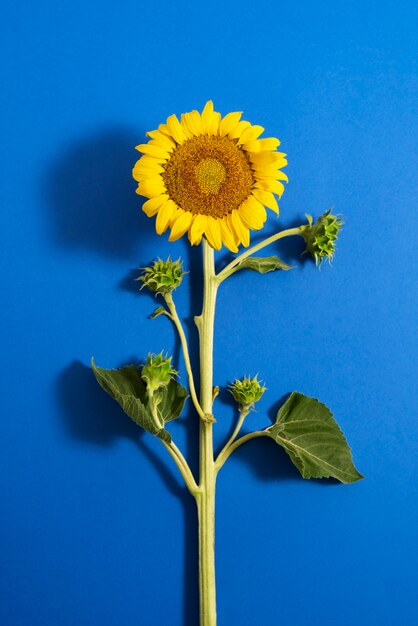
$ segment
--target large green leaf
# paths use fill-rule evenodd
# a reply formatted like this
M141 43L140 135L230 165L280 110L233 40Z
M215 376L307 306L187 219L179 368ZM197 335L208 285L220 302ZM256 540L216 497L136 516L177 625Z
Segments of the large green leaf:
M155 393L159 399L159 403L157 409L160 416L165 422L173 420L179 417L182 411L185 401L188 396L187 390L175 380L172 378L167 386L160 389Z
M333 477L344 483L352 483L364 477L356 469L353 463L350 448L343 434L328 408L322 403L315 399L294 391L278 412L275 424L263 431L285 449L304 478L324 478Z
M256 271L262 274L277 270L289 270L294 268L282 261L279 257L275 256L271 256L263 258L259 257L248 257L237 266L237 270L242 269L247 269Z
M99 384L112 398L116 400L132 420L147 431L169 443L171 442L171 437L167 430L156 425L152 417L146 392L146 386L141 377L139 368L134 365L126 366L119 369L106 369L97 367L92 359L92 366L93 372ZM186 389L172 378L168 386L157 391L159 416L164 422L176 419L180 414L188 395Z

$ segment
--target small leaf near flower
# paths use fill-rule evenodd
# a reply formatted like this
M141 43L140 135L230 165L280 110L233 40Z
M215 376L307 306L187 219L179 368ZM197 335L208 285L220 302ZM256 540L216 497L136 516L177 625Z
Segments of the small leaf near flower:
M152 416L145 382L142 378L138 367L134 365L126 366L119 369L106 369L97 367L92 359L92 369L98 383L122 408L132 420L147 431L161 439L167 443L171 443L171 436L167 430L158 426ZM187 390L172 377L167 386L161 388L154 392L154 397L157 401L158 416L163 424L179 417L182 411L185 401L188 396Z
M259 257L249 257L245 259L237 266L237 270L243 269L247 269L256 271L262 274L277 270L283 270L287 271L294 268L282 261L279 257L275 256L271 256L263 258Z
M344 483L353 483L364 477L354 467L350 448L343 434L329 409L324 404L313 398L304 395L298 392L293 392L278 412L275 424L263 431L286 450L292 461L304 478L326 478L333 477Z
M158 307L157 307L149 317L150 319L154 319L159 316L162 315L169 315L168 311L162 306Z

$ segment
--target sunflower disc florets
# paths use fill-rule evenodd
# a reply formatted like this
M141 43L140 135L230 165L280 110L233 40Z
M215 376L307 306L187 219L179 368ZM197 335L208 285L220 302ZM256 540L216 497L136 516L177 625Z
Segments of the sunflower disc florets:
M174 261L173 262L169 256L165 262L160 259L153 262L151 266L144 268L143 274L137 279L143 282L142 287L145 287L157 294L166 294L177 288L182 283L182 278L186 272L184 272L181 260Z
M266 389L258 380L256 375L253 379L245 376L240 380L236 379L229 389L236 402L242 407L247 409L254 405L258 401L259 401Z
M309 225L305 227L302 233L305 239L307 247L305 253L310 253L313 257L317 265L320 265L325 258L331 261L334 255L339 232L343 224L342 216L332 215L330 210L319 217L317 221L313 224L313 219L311 215L306 215Z
M178 374L178 372L172 368L172 357L164 356L162 351L159 355L149 354L145 363L142 368L141 377L146 383L148 392L152 395L153 392L160 388L168 385L172 377Z

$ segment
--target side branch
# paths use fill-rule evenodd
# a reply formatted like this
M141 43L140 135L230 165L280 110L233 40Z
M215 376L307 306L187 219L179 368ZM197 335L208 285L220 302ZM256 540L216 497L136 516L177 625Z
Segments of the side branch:
M257 432L250 433L240 438L222 451L215 462L215 466L216 472L218 472L232 453L239 447L246 442L254 438L265 436L267 436L264 431L255 431Z
M161 440L163 444L172 457L178 468L191 494L195 496L199 493L200 489L196 482L194 477L188 464L182 453L174 443L173 441L169 444L162 440Z
M219 454L216 463L220 462L222 466L222 460L225 456L227 451L231 446L235 440L240 430L245 418L249 412L248 410L242 410L239 415L239 419L238 420L235 428L232 434Z
M188 379L191 397L196 410L200 417L200 418L205 419L205 415L202 409L198 399L195 387L187 341L181 321L178 315L176 307L171 293L167 293L164 297L170 312L170 316L178 332L182 348Z
M304 226L288 229L275 234L269 237L245 251L237 257L216 275L217 282L220 283L232 274L239 269L240 263L253 254L258 251L280 239L289 236L298 235L302 236L302 233L305 227Z

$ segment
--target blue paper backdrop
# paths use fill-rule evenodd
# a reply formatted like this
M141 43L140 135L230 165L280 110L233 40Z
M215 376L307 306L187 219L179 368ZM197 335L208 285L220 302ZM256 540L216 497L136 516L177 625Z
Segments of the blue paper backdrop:
M256 413L248 418L247 428L268 424L280 399L293 389L318 397L332 407L351 444L357 465L367 479L351 486L301 479L283 452L268 441L253 441L232 457L220 475L217 499L217 574L219 625L411 626L416 623L417 527L416 278L417 142L416 3L383 1L305 2L99 2L95 0L23 3L4 1L1 21L2 73L2 233L1 256L2 304L1 481L2 485L0 622L6 626L106 626L197 625L198 619L196 522L194 506L159 441L142 434L97 386L88 367L91 355L105 368L144 358L148 351L174 350L176 363L184 370L168 319L146 320L155 305L151 297L137 293L136 270L155 256L181 256L195 270L175 296L193 342L196 338L191 319L200 310L199 249L190 250L185 240L170 245L142 213L131 176L136 144L168 115L200 107L211 97L222 114L236 109L280 139L289 158L289 183L282 201L281 227L301 221L306 211L318 215L332 206L347 217L334 265L318 271L312 262L299 263L300 243L287 244L270 249L299 266L295 271L262 277L250 272L236 275L220 289L216 331L215 378L220 386L245 373L258 373L269 387ZM187 418L170 427L196 468L197 422L189 406ZM219 445L232 425L232 408L223 395L217 405L216 441ZM273 215L267 229L278 228Z

